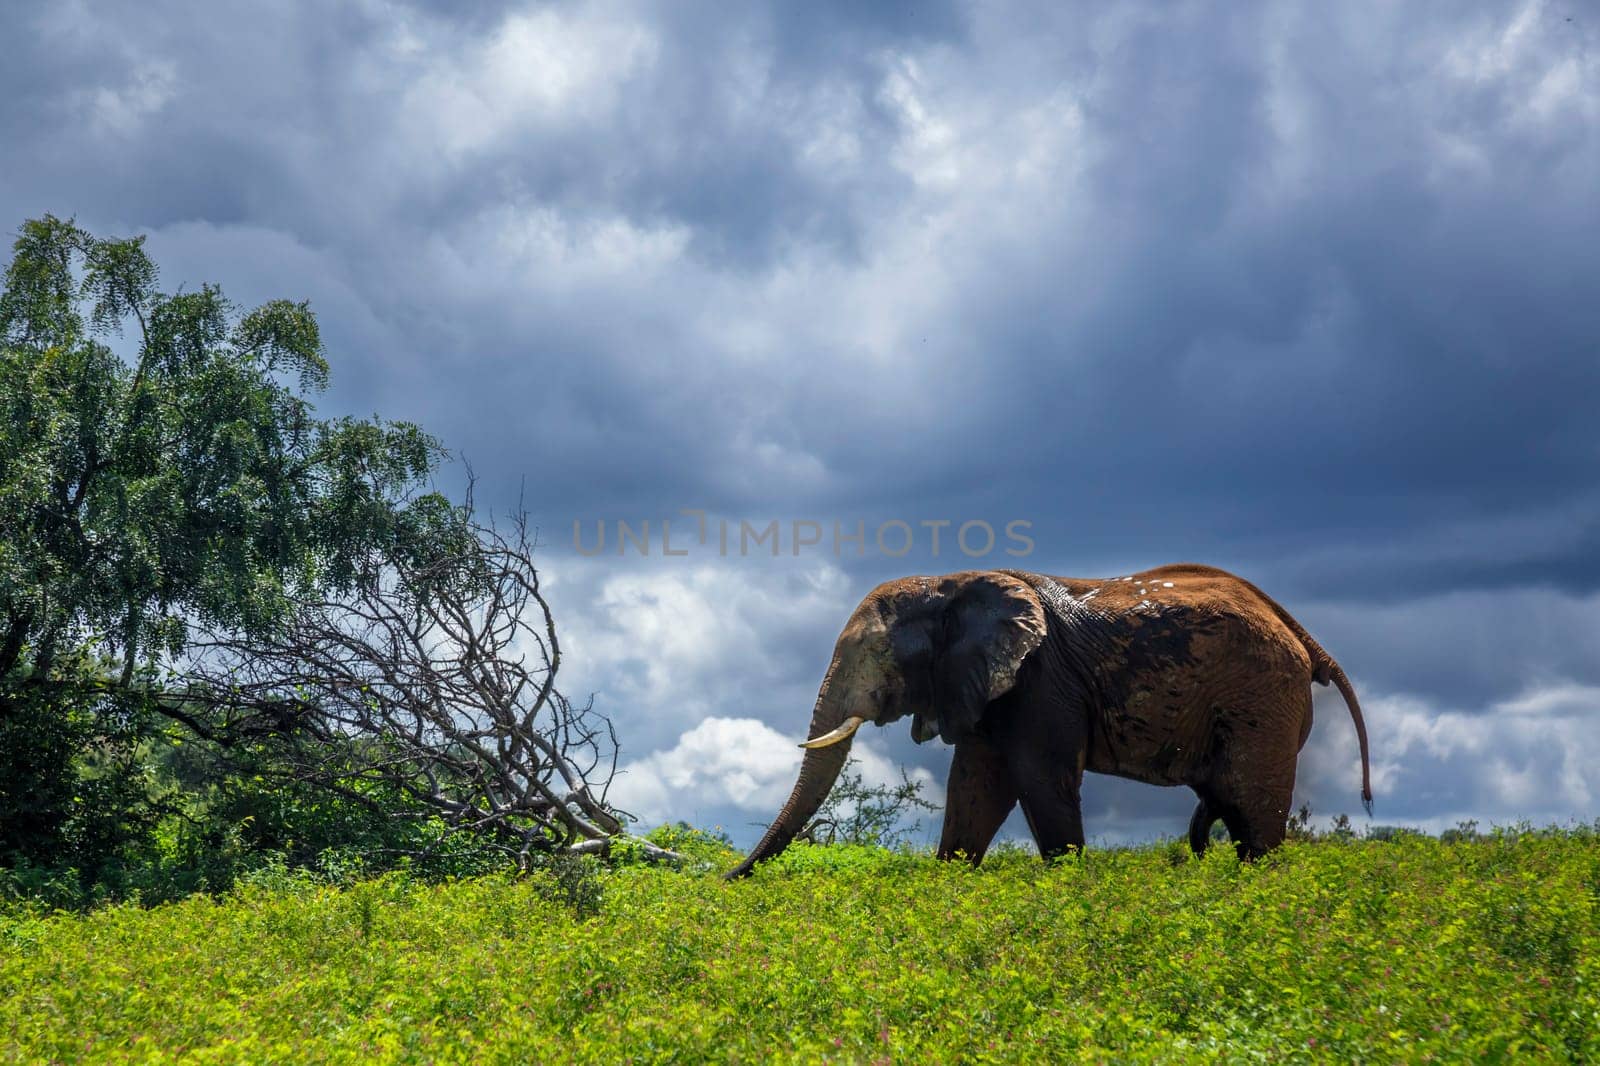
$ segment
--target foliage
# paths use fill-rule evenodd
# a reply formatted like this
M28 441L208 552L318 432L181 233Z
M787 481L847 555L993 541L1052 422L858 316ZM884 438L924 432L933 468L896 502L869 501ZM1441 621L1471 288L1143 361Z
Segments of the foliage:
M1455 843L1465 841L1473 841L1482 839L1482 835L1478 832L1479 826L1477 821L1471 819L1458 822L1454 828L1446 830L1440 834L1440 840L1449 843Z
M156 901L225 888L259 868L469 873L538 851L577 846L603 852L622 828L591 771L615 768L615 739L604 716L568 702L554 686L560 654L522 515L505 531L427 487L443 448L411 423L317 418L308 396L326 386L330 368L309 306L282 300L241 310L210 284L195 292L163 293L141 239L101 239L49 215L22 225L0 295L0 702L0 888L66 907L129 898ZM465 827L477 840L447 840Z
M278 300L241 313L212 285L190 293L162 294L141 239L97 239L70 223L49 216L23 225L0 299L0 452L0 678L22 667L47 677L58 653L90 643L118 654L124 682L183 650L193 624L259 632L284 618L299 593L351 585L374 548L405 544L422 552L448 521L448 504L418 487L442 454L438 443L410 423L316 419L303 392L324 387L329 373L316 322L307 305ZM131 363L101 339L133 330Z
M566 853L538 857L533 867L533 883L542 899L564 905L578 919L592 918L600 912L605 891L600 860L591 855Z
M35 863L49 860L67 849L68 823L83 805L73 802L80 792L75 763L79 752L88 748L94 736L96 719L83 699L51 698L39 691L16 691L8 699L0 698L0 861Z
M0 899L26 900L51 908L81 909L122 899L155 905L197 893L222 893L259 873L279 869L302 872L320 883L341 883L399 868L425 880L485 873L506 867L504 856L475 836L452 833L436 814L376 785L360 797L344 796L285 774L270 750L240 749L225 753L187 740L172 726L118 752L127 762L99 767L76 783L77 801L54 839L58 851L30 858L14 857L9 867L0 867Z
M915 810L935 811L941 808L921 797L922 782L912 780L903 766L899 769L901 780L897 785L867 786L853 757L847 761L834 785L816 813L798 835L797 839L825 844L840 843L893 848L903 846L921 830L920 821L906 822Z
M78 917L18 910L0 920L0 1057L27 1060L350 1061L768 1062L1593 1061L1600 1055L1600 845L1597 833L1516 830L1449 845L1408 834L1389 842L1292 843L1258 864L1241 864L1225 849L1173 866L1160 848L1102 851L1045 864L1020 849L997 849L980 869L880 849L799 845L734 885L656 864L583 869L600 894L579 908L544 871L521 880L497 876L432 887L395 873L340 889L282 873L266 873L222 900L200 897L150 910L116 906Z
M720 872L737 863L743 857L733 846L728 835L720 830L706 831L680 822L660 826L648 833L645 838L659 847L670 851L677 856L679 869L697 873ZM625 861L627 857L613 848L613 858Z
M152 798L141 753L167 716L205 733L205 722L168 698L170 667L189 646L194 631L264 632L283 622L300 597L355 584L375 551L424 553L459 524L445 499L421 488L443 452L437 442L409 423L315 418L305 394L326 385L328 371L315 318L305 304L280 300L240 311L213 285L188 293L163 294L141 240L98 239L69 222L48 216L23 224L0 293L0 669L0 862L17 868L47 862L72 865L82 877L149 843L153 826L171 811Z

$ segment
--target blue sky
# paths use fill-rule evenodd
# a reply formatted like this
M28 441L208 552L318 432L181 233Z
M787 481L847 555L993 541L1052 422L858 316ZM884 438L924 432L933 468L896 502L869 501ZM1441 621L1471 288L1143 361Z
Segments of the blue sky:
M1600 816L1600 195L1600 21L1574 3L902 5L480 4L465 18L450 3L39 5L0 8L1 219L70 214L99 234L145 234L169 288L214 281L239 302L306 297L320 315L335 373L321 410L415 419L472 462L486 503L525 501L545 533L544 564L569 652L564 686L613 716L625 747L616 795L645 819L716 823L747 843L789 790L811 702L839 625L866 590L887 577L995 565L1095 576L1188 559L1236 569L1280 599L1347 667L1368 709L1379 821L1427 826ZM1318 694L1318 722L1303 756L1299 796L1322 815L1359 810L1354 738L1341 705ZM1190 795L1094 777L1085 789L1090 836L1113 841L1181 831ZM950 753L890 727L857 743L870 777L905 764L940 792ZM577 553L572 525L652 522L650 556ZM719 522L781 523L782 555L715 551ZM714 543L662 556L658 523L673 520L674 542L694 526L704 510ZM1000 544L979 560L951 548L966 521L989 522ZM898 519L917 535L904 556L878 551L871 532ZM865 554L831 552L833 523L869 530ZM1003 557L1008 521L1029 522L1030 556ZM823 545L789 553L796 520L819 522ZM923 523L950 520L938 558Z

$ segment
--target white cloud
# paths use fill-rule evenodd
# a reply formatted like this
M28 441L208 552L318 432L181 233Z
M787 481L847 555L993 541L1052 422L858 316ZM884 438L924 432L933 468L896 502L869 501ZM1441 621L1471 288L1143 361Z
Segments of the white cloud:
M397 45L397 54L424 58L424 71L406 94L406 106L423 120L418 132L448 155L459 156L488 147L529 128L576 125L601 118L616 106L622 85L639 70L649 67L658 51L654 36L643 23L612 18L613 12L598 8L563 10L546 8L510 15L489 38L460 52L430 55Z
M1564 683L1530 690L1515 698L1498 702L1491 707L1491 714L1553 719L1592 718L1600 719L1600 686Z
M656 556L646 559L565 559L549 590L561 623L567 666L562 686L572 693L595 692L599 706L614 718L632 750L663 745L708 718L719 716L797 723L803 731L837 630L861 593L836 566L811 560L731 559L719 564ZM692 520L674 525L674 543L693 536Z
M670 749L660 750L623 765L611 789L610 798L639 817L645 827L679 819L701 824L708 812L729 810L769 820L777 814L793 787L802 755L795 736L787 735L755 719L710 717L683 733ZM893 763L865 736L856 739L851 754L866 786L899 784L899 774ZM911 779L923 785L922 796L932 802L942 802L940 787L929 771L919 768L911 772Z
M175 67L168 62L151 62L137 65L123 84L97 88L82 95L81 104L96 129L121 137L137 135L148 117L160 111L175 95Z
M1379 696L1363 701L1370 742L1377 821L1442 827L1470 817L1484 824L1510 824L1524 819L1539 825L1592 816L1600 796L1600 688L1563 681L1534 687L1479 711L1443 708L1417 697ZM1354 734L1338 695L1318 696L1314 736L1302 756L1298 796L1322 815L1358 809L1359 758Z
M505 290L542 290L547 296L589 291L624 281L657 276L679 264L690 235L683 225L642 226L618 214L580 215L546 206L499 204L491 207L469 221L430 240L430 251L455 267L470 287L485 273L502 281L496 295L505 295Z

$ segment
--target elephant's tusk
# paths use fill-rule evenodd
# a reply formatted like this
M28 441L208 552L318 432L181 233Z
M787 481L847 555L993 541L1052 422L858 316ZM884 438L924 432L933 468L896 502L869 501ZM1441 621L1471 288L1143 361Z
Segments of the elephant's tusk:
M851 737L860 726L865 723L866 719L860 716L851 716L841 725L828 733L800 744L801 748L814 749L830 746Z

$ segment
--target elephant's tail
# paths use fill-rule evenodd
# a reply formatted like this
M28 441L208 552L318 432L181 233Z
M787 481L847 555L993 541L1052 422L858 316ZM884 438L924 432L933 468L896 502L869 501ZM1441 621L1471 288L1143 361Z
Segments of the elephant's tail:
M1339 664L1323 652L1326 661L1325 668L1333 683L1341 693L1351 714L1357 734L1362 766L1362 800L1368 816L1372 813L1372 796L1367 735L1363 717L1358 700L1352 685ZM1329 682L1322 677L1322 669L1313 674L1325 685ZM1309 647L1316 647L1315 642L1309 642Z
M1358 739L1362 771L1362 802L1369 816L1372 812L1372 799L1368 739L1362 711L1352 684L1336 660L1280 605L1247 581L1240 580L1266 603L1286 626L1299 638L1311 658L1314 681L1325 686L1331 683L1340 691L1351 715Z

